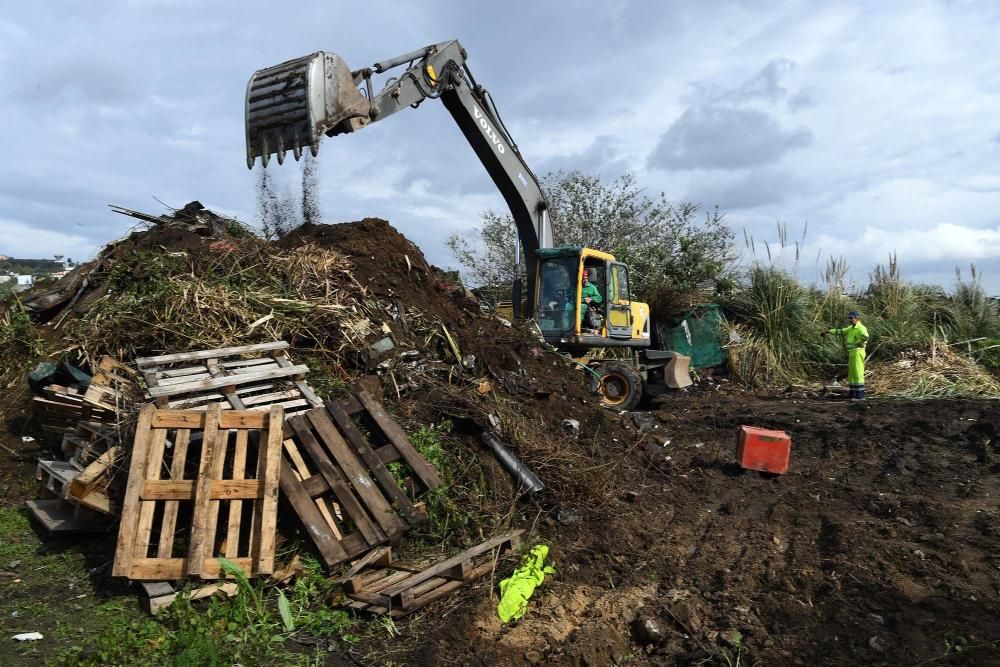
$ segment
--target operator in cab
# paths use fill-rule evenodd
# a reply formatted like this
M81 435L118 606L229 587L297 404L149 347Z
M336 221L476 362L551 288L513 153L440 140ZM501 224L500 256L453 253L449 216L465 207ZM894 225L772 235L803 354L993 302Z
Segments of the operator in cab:
M596 279L596 269L592 268L588 268L584 270L583 279L583 283L580 308L580 317L581 323L585 323L587 310L590 304L598 304L602 303L603 299L597 286L594 282Z

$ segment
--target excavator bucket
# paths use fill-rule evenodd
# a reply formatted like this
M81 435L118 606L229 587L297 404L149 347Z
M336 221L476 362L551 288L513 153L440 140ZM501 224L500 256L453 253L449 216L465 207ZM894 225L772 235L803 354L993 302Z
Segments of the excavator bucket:
M255 72L247 86L245 123L248 168L252 168L258 155L266 168L272 153L282 164L287 150L292 150L296 160L300 158L304 147L308 147L315 157L322 134L333 135L356 130L369 122L370 102L356 87L362 77L355 78L343 60L333 53L317 52L310 55Z

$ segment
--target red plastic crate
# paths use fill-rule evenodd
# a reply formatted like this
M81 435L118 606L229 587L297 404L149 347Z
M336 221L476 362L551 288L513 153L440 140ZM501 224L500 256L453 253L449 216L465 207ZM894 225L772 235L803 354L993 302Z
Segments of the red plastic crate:
M788 469L790 456L791 442L790 436L782 431L767 430L748 426L741 426L737 435L737 460L740 466L746 469L755 470L779 474L785 474Z

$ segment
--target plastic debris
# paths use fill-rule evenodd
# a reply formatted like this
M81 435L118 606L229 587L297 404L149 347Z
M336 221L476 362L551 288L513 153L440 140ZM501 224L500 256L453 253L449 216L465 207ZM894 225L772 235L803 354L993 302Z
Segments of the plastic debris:
M43 639L44 637L41 633L37 632L29 632L15 635L11 638L17 641L35 641Z
M527 603L537 586L542 584L545 574L552 574L556 572L553 567L544 565L544 561L548 554L549 548L545 545L536 545L522 558L522 563L513 573L511 577L500 581L501 598L496 611L504 624L523 617L527 608Z

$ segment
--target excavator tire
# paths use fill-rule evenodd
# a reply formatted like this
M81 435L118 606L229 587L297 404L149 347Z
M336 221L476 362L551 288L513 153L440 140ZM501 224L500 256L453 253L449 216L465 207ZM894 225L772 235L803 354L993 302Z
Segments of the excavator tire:
M602 406L623 411L632 411L639 403L643 394L643 380L637 369L628 362L617 360L610 360L591 365L597 376L592 376L592 387L599 396Z

